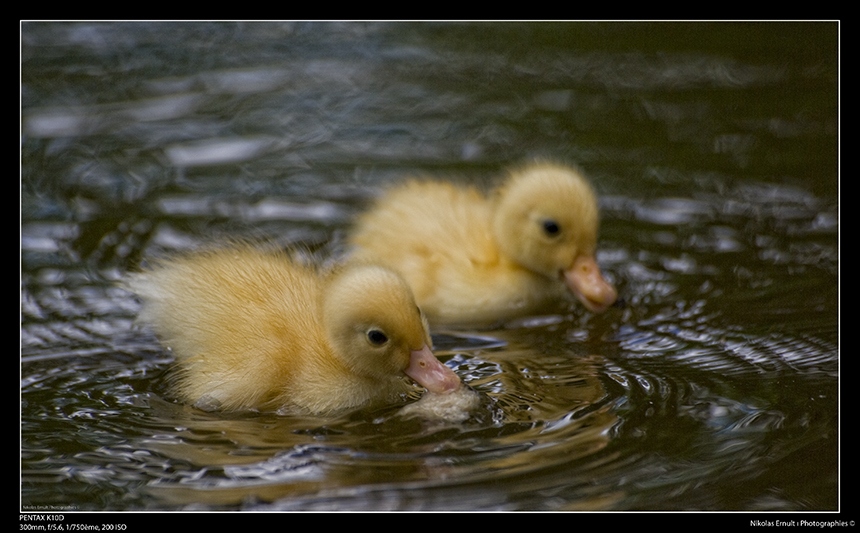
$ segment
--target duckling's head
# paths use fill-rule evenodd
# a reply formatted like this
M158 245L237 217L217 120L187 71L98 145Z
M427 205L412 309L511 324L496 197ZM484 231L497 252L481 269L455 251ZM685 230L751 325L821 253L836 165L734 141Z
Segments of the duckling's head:
M550 163L540 163L512 172L508 179L497 192L493 224L494 236L503 253L522 266L552 279L562 279L568 287L587 308L595 312L603 311L616 300L616 290L603 277L594 257L598 230L598 209L595 193L584 177L574 169Z
M332 274L323 296L322 306L325 325L334 349L357 375L381 381L405 374L430 391L440 393L452 392L460 386L460 378L434 356L431 350L432 344L426 319L416 304L411 289L402 277L389 269L373 265L351 265L343 268Z

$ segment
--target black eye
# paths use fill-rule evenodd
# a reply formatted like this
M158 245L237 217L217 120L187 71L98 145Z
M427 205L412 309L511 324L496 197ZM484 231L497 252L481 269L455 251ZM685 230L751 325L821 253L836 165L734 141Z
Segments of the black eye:
M560 226L556 221L551 219L547 219L542 222L542 226L544 231L547 236L553 237L559 234L561 230Z
M370 342L375 345L380 346L384 344L388 341L388 337L382 331L373 329L367 332L367 337Z

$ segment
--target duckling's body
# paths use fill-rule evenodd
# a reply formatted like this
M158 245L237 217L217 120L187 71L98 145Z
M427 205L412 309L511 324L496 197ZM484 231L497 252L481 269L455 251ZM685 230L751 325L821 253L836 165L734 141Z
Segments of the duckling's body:
M387 191L359 220L350 238L355 258L377 261L400 272L411 286L419 304L433 323L485 323L508 318L533 311L564 294L566 285L591 311L600 312L613 303L616 297L615 289L602 277L594 257L598 222L597 202L590 185L577 171L560 165L541 163L513 171L502 185L488 197L476 188L426 180L413 180Z
M325 414L389 400L409 390L407 374L429 389L445 392L459 387L459 378L432 355L428 328L405 281L391 270L369 265L345 266L326 273L280 254L267 254L246 246L205 252L165 261L152 270L132 276L127 284L144 302L140 315L175 353L179 367L173 391L180 399L205 409L242 410L248 409L275 410L285 413Z

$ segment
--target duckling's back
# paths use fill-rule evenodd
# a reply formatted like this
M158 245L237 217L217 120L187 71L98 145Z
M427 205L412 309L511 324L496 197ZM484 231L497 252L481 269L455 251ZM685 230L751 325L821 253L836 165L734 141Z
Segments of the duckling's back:
M460 264L464 271L480 264L495 263L499 259L490 231L489 203L479 191L470 187L459 187L449 183L414 180L390 190L378 199L374 207L360 217L349 240L354 249L354 258L381 262L400 271L410 283L418 299L423 300L438 284L436 280L442 274L439 270L453 264Z
M192 255L162 262L155 269L133 276L127 284L144 302L139 318L150 323L166 345L172 349L181 365L174 390L181 399L206 409L239 409L259 407L278 407L279 398L288 390L307 361L326 357L324 353L308 353L323 349L327 344L317 319L317 279L312 268L298 265L285 257L256 252L249 249L232 249Z
M447 182L413 180L390 190L378 199L374 206L359 218L350 239L355 258L380 262L400 272L411 286L417 301L432 323L457 322L490 322L532 307L556 291L544 280L535 276L502 254L494 237L492 225L493 202L475 187L455 185Z

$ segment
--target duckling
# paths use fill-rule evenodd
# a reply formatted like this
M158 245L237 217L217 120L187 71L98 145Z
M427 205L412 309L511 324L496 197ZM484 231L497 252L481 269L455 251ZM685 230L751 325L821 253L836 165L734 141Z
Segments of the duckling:
M447 323L479 324L496 322L534 311L569 290L592 312L602 312L617 299L615 288L603 276L595 258L598 223L598 208L594 190L578 170L558 164L540 162L511 170L505 181L487 197L474 187L434 181L414 179L383 194L369 211L360 216L349 238L353 258L376 261L400 272L411 286L417 300L432 324Z
M217 249L161 261L151 270L131 275L125 285L144 301L139 318L151 324L156 334L176 354L178 367L172 388L176 398L206 410L271 410L286 414L330 414L393 400L411 389L410 378L433 393L445 393L458 389L461 379L433 355L426 321L402 277L386 268L369 264L344 265L327 270L298 261L283 253L269 253L246 246Z

